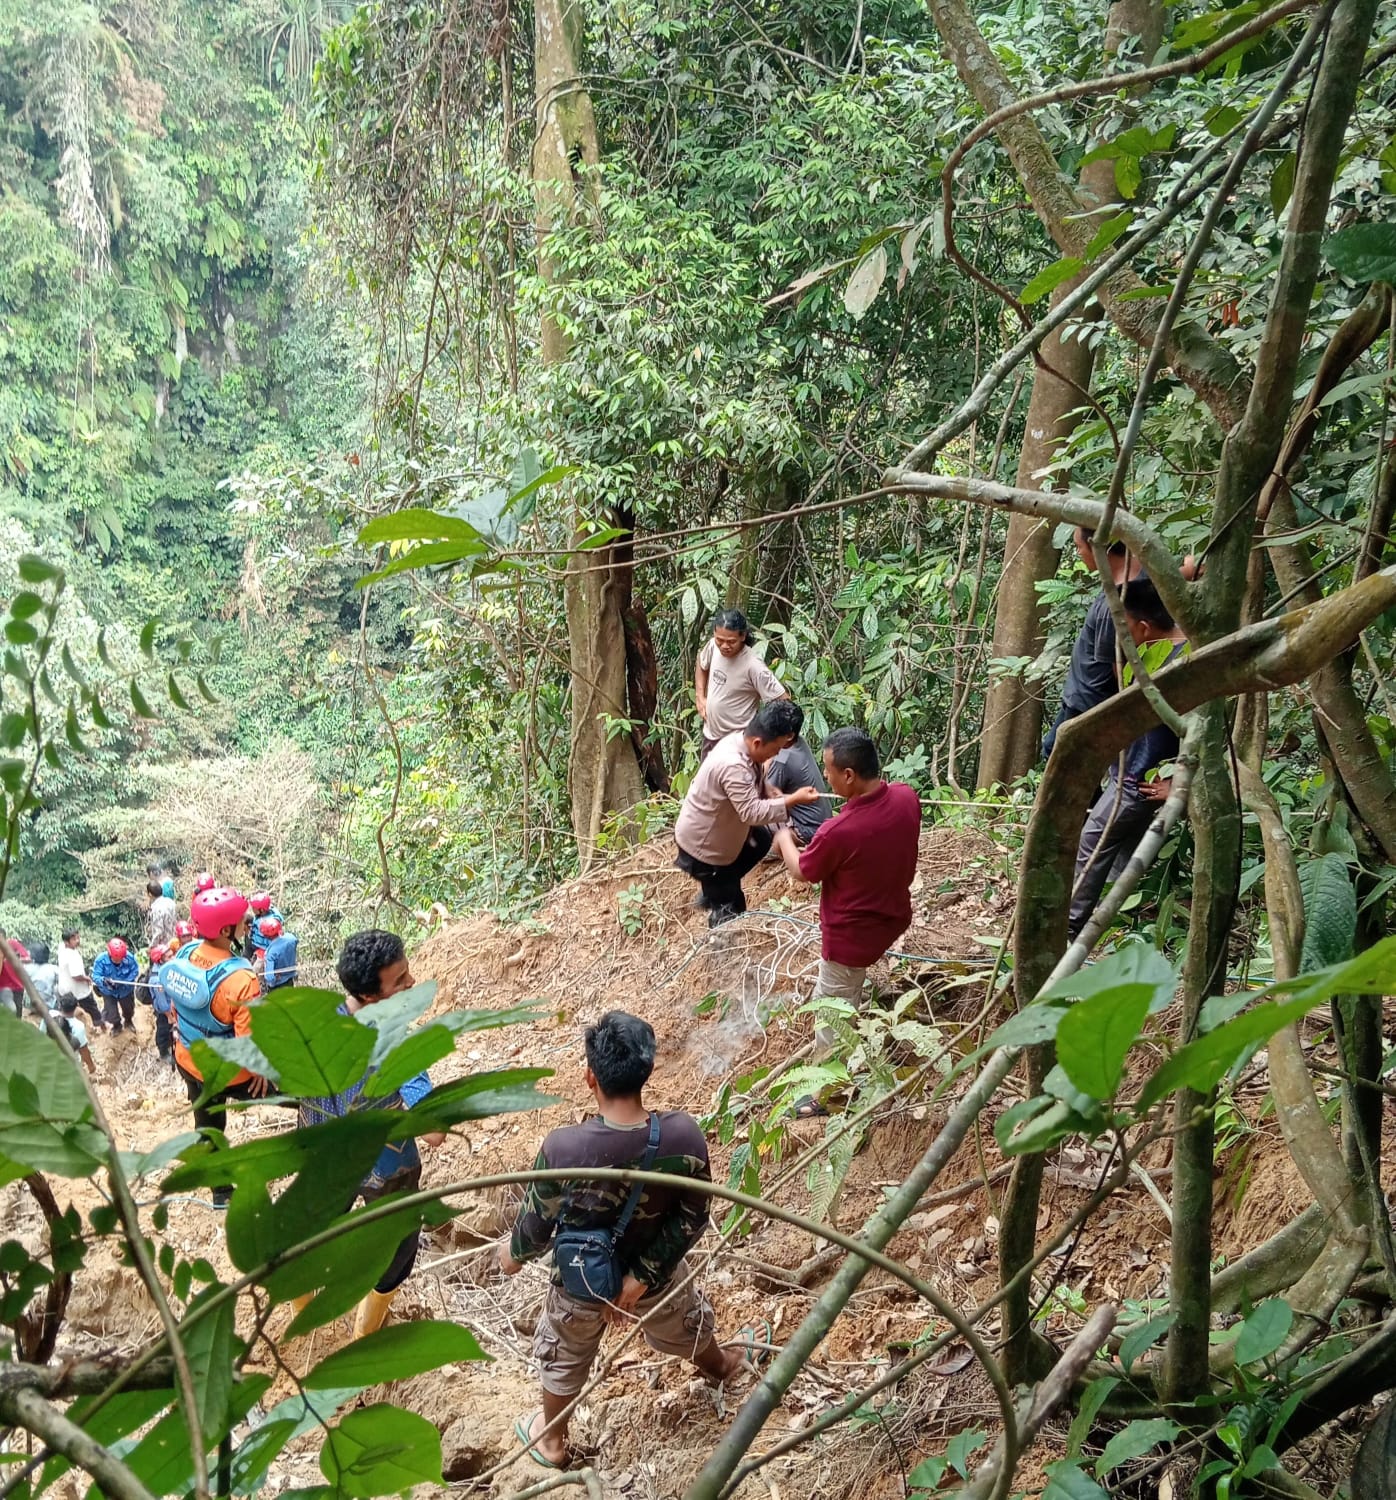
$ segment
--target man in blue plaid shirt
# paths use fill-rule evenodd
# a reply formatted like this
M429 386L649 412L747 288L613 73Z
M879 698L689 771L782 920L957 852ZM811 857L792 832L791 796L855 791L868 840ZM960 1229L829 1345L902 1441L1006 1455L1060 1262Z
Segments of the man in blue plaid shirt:
M414 982L402 940L395 934L378 929L354 933L345 943L337 962L337 973L348 997L341 1011L349 1015L410 988ZM299 1125L307 1127L345 1116L360 1108L410 1109L431 1092L430 1078L424 1071L384 1098L371 1095L371 1078L360 1081L337 1095L301 1099ZM390 1195L416 1191L420 1185L421 1159L415 1137L387 1144L361 1185L357 1197L367 1204ZM419 1230L415 1230L401 1243L389 1267L355 1312L354 1337L376 1331L384 1323L391 1301L413 1268L419 1245ZM445 1132L433 1132L422 1137L431 1147L444 1142Z

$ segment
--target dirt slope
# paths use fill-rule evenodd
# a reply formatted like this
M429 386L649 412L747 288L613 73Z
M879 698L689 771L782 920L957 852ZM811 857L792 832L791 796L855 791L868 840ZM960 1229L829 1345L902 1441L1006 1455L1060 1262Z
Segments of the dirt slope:
M508 927L485 915L438 932L413 956L416 976L439 981L438 1007L499 1007L534 1001L548 1019L468 1037L435 1076L513 1065L553 1067L560 1103L543 1113L468 1124L426 1160L426 1185L529 1167L546 1130L585 1113L580 1030L613 1005L645 1015L657 1029L660 1051L650 1102L706 1115L725 1081L787 1060L810 1040L810 1019L793 1013L809 995L819 953L814 904L775 864L762 867L749 883L753 913L712 936L691 902L694 884L672 868L665 840L559 888L534 920ZM505 1283L487 1273L488 1241L512 1220L510 1193L462 1194L459 1217L429 1239L394 1316L456 1317L474 1329L494 1361L421 1378L389 1394L435 1421L444 1433L448 1479L467 1480L517 1453L512 1421L538 1404L527 1355L547 1276L538 1266ZM928 998L922 1012L968 1049L993 1021L981 1016L987 941L1006 936L1014 871L990 837L932 830L925 837L905 957L880 966L874 979L892 993L920 984ZM681 1365L613 1334L602 1352L616 1358L574 1423L574 1437L602 1476L606 1495L676 1497L719 1441L751 1380L718 1398ZM956 1430L993 1422L994 1404L977 1369L955 1347L876 1399L877 1418L845 1427L776 1461L744 1485L743 1495L902 1496L904 1472ZM937 1323L899 1284L874 1271L763 1435L763 1447L804 1426L885 1369ZM982 1157L966 1148L937 1186L961 1194L916 1216L891 1250L962 1306L993 1292L1001 1170L986 1129ZM816 1249L800 1229L771 1222L730 1246L710 1232L697 1255L724 1334L769 1317L777 1345L806 1312L832 1267L827 1258L802 1286L790 1281ZM1141 1180L1069 1261L1067 1284L1085 1299L1157 1297L1165 1288L1167 1223ZM98 1045L104 1095L124 1145L145 1149L188 1126L184 1093L142 1037ZM855 1231L926 1148L945 1106L910 1096L885 1112L852 1166L836 1222ZM154 1314L132 1274L99 1258L80 1279L69 1316L72 1346L132 1349L154 1330ZM1243 1123L1249 1175L1239 1216L1221 1206L1218 1248L1252 1242L1285 1219L1298 1190L1286 1158L1254 1118ZM781 1163L763 1163L762 1191L797 1213L810 1211L802 1153L820 1160L823 1121L791 1125ZM172 1202L167 1235L185 1255L204 1254L226 1273L219 1217L202 1200ZM1042 1227L1077 1207L1101 1172L1095 1153L1073 1148L1050 1170ZM318 1481L317 1441L308 1439L273 1470L271 1491ZM291 1368L303 1369L347 1336L342 1324L285 1353ZM487 1485L504 1496L539 1478L537 1467L521 1458ZM31 1206L11 1188L0 1207L26 1239L39 1231ZM284 1128L284 1114L261 1108L235 1121L233 1136ZM713 1146L714 1179L725 1180L743 1130ZM1072 1325L1067 1302L1047 1311L1049 1328ZM1167 1174L1163 1155L1149 1169ZM252 1362L271 1367L266 1349Z

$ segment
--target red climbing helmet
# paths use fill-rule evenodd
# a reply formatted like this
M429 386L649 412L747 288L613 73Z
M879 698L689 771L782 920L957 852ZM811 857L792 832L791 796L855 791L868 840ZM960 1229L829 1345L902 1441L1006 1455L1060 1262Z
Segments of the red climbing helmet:
M181 920L176 922L175 929L175 937L181 943L189 941L198 936L198 931L192 922Z
M196 894L191 904L191 916L197 932L204 939L217 939L225 929L237 926L248 913L247 899L233 888L216 887Z
M272 898L269 892L263 891L257 891L249 896L249 904L254 915L261 917L268 913L272 906Z
M194 890L196 896L211 890L215 888L215 878L209 871L202 871L195 877Z
M152 964L160 964L166 961L170 954L169 948L164 945L156 945L151 948L149 954L150 960Z
M269 941L281 937L283 930L282 921L274 917L262 917L257 924L261 936Z
M118 938L112 938L107 945L107 953L111 960L118 965L124 962L128 953L128 946L124 941Z

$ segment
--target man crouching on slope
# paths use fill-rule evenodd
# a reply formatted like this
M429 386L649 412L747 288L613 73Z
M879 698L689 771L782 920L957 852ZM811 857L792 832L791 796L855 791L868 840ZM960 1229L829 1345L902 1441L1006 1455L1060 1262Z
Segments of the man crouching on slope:
M685 1257L708 1227L709 1205L706 1194L647 1183L628 1191L621 1182L569 1179L531 1184L509 1243L498 1246L498 1266L509 1276L546 1251L557 1233L594 1228L611 1229L623 1284L612 1301L583 1300L563 1289L562 1252L555 1253L551 1286L535 1333L534 1350L543 1392L543 1407L516 1423L516 1434L538 1464L559 1469L567 1462L568 1407L584 1387L607 1325L643 1319L644 1338L655 1350L687 1359L719 1384L737 1373L769 1338L769 1331L742 1330L745 1349L724 1349L716 1342L714 1308L693 1279ZM646 1021L622 1011L611 1011L585 1032L586 1081L600 1112L584 1123L555 1129L545 1138L535 1169L578 1167L633 1168L710 1181L708 1146L694 1118L680 1111L650 1114L641 1097L655 1060L655 1032Z

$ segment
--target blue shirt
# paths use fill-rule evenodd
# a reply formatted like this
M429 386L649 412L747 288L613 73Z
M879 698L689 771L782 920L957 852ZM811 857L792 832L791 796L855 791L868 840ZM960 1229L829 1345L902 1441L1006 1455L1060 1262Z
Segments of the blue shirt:
M129 952L118 966L104 950L94 961L91 971L91 977L94 987L104 996L121 1000L134 998L135 985L139 977L139 966L134 956Z

